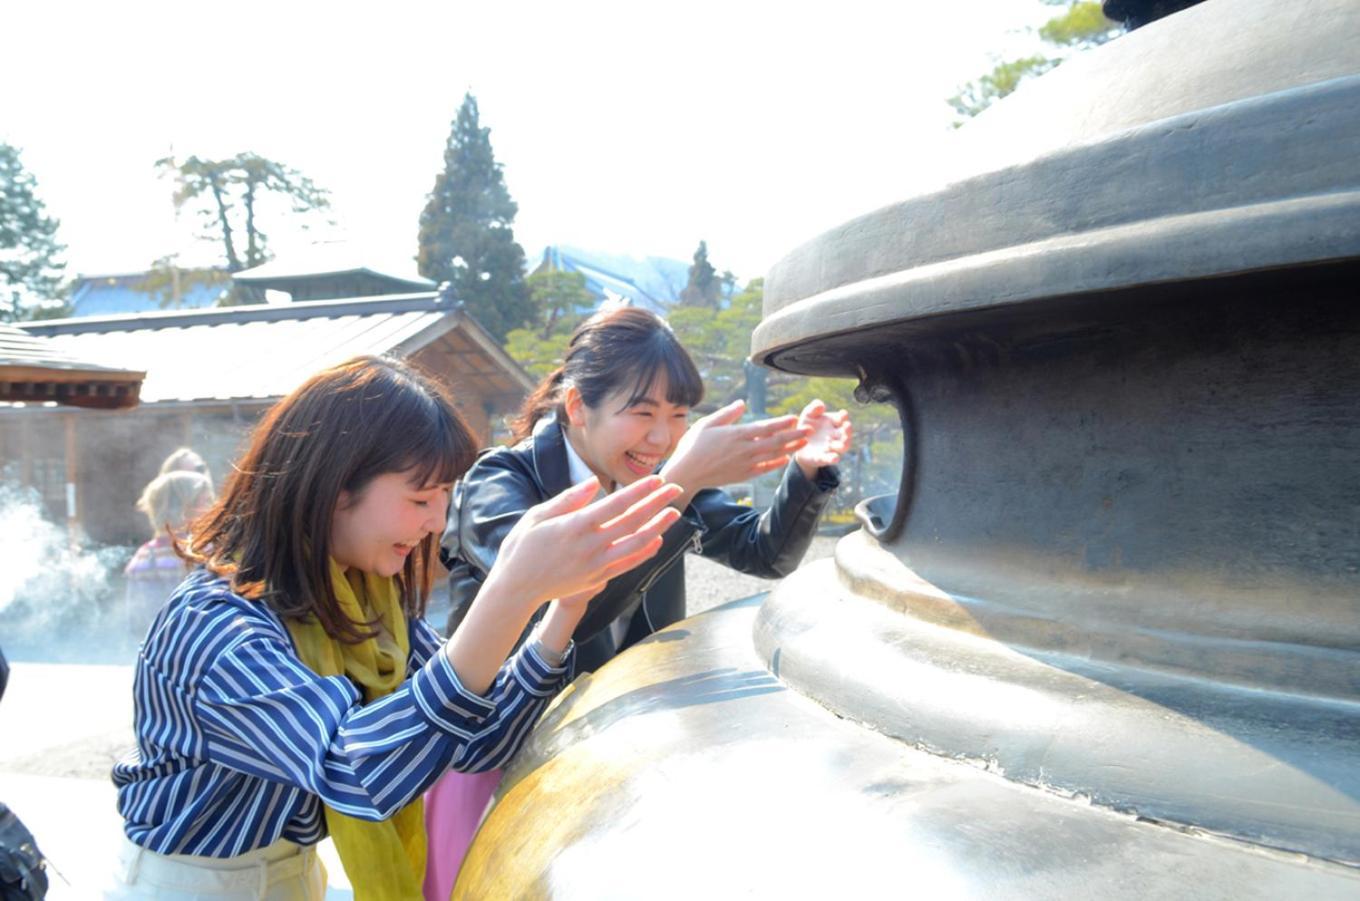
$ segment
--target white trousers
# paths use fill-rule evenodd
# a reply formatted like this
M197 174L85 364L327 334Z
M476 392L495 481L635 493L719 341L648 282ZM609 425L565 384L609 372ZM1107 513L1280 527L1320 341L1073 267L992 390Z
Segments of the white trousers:
M302 846L282 839L269 846L232 858L213 858L188 855L163 855L138 846L124 836L112 887L105 894L106 901L137 901L141 899L160 899L164 901L321 901L326 894L327 874L313 846Z

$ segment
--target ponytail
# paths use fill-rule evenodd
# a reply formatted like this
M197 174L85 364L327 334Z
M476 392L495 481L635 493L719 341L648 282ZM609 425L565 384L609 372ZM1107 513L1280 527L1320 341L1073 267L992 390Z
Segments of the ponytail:
M518 414L512 422L512 444L518 443L531 435L536 422L550 412L554 412L560 403L560 390L564 380L566 366L561 365L543 380L526 399Z

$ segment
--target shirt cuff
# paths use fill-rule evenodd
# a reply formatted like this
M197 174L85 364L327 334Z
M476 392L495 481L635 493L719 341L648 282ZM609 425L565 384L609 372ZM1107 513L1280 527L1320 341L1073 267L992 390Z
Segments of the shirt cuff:
M471 692L462 685L444 650L441 646L427 663L411 677L411 691L417 705L432 723L446 732L463 735L472 731L495 712L495 705L486 699Z
M567 679L574 665L576 645L574 641L570 642L558 666L550 665L539 650L537 638L524 645L515 656L512 667L512 672L525 691L537 697L547 697L553 695Z

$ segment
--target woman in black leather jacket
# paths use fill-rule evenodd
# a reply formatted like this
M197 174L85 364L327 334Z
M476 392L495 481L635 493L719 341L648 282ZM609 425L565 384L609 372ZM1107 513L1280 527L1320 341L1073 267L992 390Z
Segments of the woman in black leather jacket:
M830 412L816 400L798 415L739 424L745 407L739 400L688 426L688 412L702 398L703 384L693 363L668 326L654 314L635 308L620 308L591 317L573 336L563 366L545 380L528 399L516 425L516 445L485 453L456 487L442 549L444 564L451 570L451 633L479 589L506 535L527 509L594 475L607 492L656 471L686 491L675 503L684 515L666 532L661 552L637 568L613 579L596 595L575 632L578 671L596 669L626 647L685 617L683 554L689 549L751 575L779 578L795 569L811 542L817 520L839 482L834 465L850 444L852 428L846 411ZM785 471L771 507L763 512L738 504L717 486L744 481L782 467Z

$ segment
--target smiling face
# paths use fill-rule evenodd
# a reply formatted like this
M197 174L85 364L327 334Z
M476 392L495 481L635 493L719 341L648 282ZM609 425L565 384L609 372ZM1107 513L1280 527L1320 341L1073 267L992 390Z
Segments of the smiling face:
M451 484L421 485L412 484L412 473L394 472L376 476L360 491L353 493L342 491L332 521L330 538L331 556L343 567L387 577L398 575L414 548L429 535L441 533L445 525Z
M568 387L563 403L568 419L567 434L573 448L607 488L611 485L627 485L652 473L672 452L687 429L689 407L667 401L667 385L664 373L659 373L643 396L634 398L631 385L608 394L597 407L586 406L577 390Z

